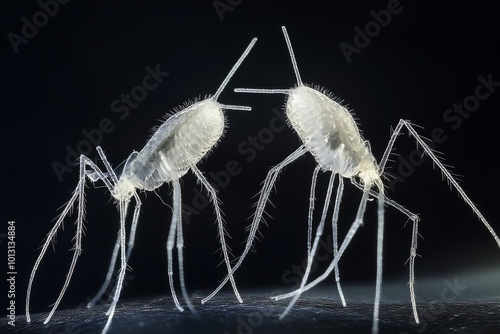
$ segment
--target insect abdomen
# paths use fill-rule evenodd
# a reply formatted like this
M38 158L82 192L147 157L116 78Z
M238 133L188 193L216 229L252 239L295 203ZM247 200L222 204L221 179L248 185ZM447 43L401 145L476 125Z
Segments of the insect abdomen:
M349 177L357 173L361 162L367 154L371 154L365 145L354 120L348 110L321 92L306 86L300 86L290 90L288 97L286 108L287 115L293 127L297 132L306 148L311 152L323 169L335 171L345 177Z
M137 181L139 188L151 190L170 180L180 178L194 165L202 159L205 154L216 145L223 133L225 122L223 113L219 104L215 101L208 99L192 105L171 117L161 125L131 164L130 172Z

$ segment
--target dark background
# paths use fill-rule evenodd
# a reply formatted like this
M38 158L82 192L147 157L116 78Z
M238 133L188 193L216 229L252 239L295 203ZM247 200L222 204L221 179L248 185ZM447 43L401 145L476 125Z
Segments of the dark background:
M313 1L233 1L232 10L218 15L211 1L123 2L73 1L59 7L58 13L15 53L7 35L10 31L21 36L24 16L31 22L41 7L33 1L6 5L2 9L2 143L2 250L6 244L7 220L16 221L17 302L19 315L24 313L24 291L41 242L50 229L61 205L69 199L78 179L77 168L58 179L51 164L66 160L66 145L76 150L78 143L86 139L82 131L98 128L100 120L110 118L116 127L99 142L114 167L126 159L133 150L140 150L163 115L187 100L214 93L253 36L260 39L220 97L219 102L252 106L253 112L227 112L228 128L220 144L198 167L207 175L224 170L228 161L237 160L242 170L219 192L235 257L241 253L255 197L270 167L280 162L301 144L290 128L274 134L273 140L250 162L237 148L268 126L275 108L282 109L283 95L245 95L232 92L235 87L289 88L296 82L280 27L287 26L303 81L325 87L349 104L377 160L381 158L392 129L402 117L423 127L419 133L430 138L432 129L443 128L449 139L436 147L462 178L465 191L499 232L497 163L500 92L496 91L454 131L442 118L445 111L474 93L480 76L500 82L498 22L494 6L460 1L401 1L402 11L348 63L338 45L343 42L353 45L354 29L374 20L369 11L387 9L387 1L332 3ZM454 278L460 273L498 268L500 252L488 232L427 161L388 195L422 217L416 273L418 277ZM285 169L267 208L269 227L261 227L262 237L235 277L240 288L291 289L294 285L282 279L285 272L305 259L308 198L314 159L309 155ZM143 204L134 252L129 262L134 278L123 291L122 299L161 294L169 296L165 246L172 211L161 202L171 203L170 185L164 185L157 193L140 194ZM86 234L83 244L83 252L61 308L74 307L96 292L105 276L119 220L112 200L101 184L88 185ZM212 290L226 274L221 265L214 212L208 207L184 221L186 282L189 291ZM58 234L55 254L50 249L37 274L32 297L33 312L47 311L60 290L70 263L74 221L72 216ZM343 283L374 282L375 260L376 205L371 201L362 227L340 263ZM391 208L386 211L385 278L407 280L411 225L404 226L406 218ZM110 107L113 101L142 83L146 66L157 66L170 75L122 120ZM347 184L340 223L341 235L345 234L355 214L360 197L359 191ZM182 179L183 203L193 207L195 178L190 172ZM416 148L406 135L398 139L396 152L406 157ZM317 221L329 176L320 173L317 191ZM93 149L88 158L99 161ZM391 171L397 174L397 161Z

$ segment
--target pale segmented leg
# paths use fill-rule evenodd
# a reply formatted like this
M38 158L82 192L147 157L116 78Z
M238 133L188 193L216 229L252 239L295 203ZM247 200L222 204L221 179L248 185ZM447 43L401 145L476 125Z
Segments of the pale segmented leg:
M181 191L180 184L178 179L172 181L174 193L173 198L173 212L172 225L176 224L177 234L177 240L176 244L178 255L179 275L179 279L182 293L187 305L191 312L196 313L196 312L191 302L185 286L184 269L183 249L184 245L183 235L182 230L182 226Z
M275 300L280 300L293 297L298 294L302 293L312 288L327 278L337 265L340 258L347 247L351 241L357 230L362 224L362 221L365 210L369 192L367 190L363 192L363 195L359 205L356 217L347 234L338 251L338 255L334 258L329 266L324 273L317 278L313 281L306 285L302 289L298 289L289 293L272 297L271 298Z
M169 284L171 292L174 302L176 306L180 311L184 311L184 308L180 304L176 295L173 280L173 250L177 233L179 216L179 213L181 213L180 200L181 195L180 192L180 186L178 180L172 180L173 188L173 210L171 223L167 241L167 256L168 276Z
M500 248L500 240L499 238L485 218L443 164L439 158L435 153L416 131L409 121L401 119L392 134L386 149L379 165L381 171L383 171L388 160L397 138L402 131L403 125L407 129L410 135L413 136L417 143L417 148L419 144L426 154L430 157L433 162L433 164L439 168L439 170L450 186L453 186L462 198L469 206L493 237ZM416 322L419 323L419 319L416 306L416 302L414 288L415 277L414 276L414 263L416 255L418 228L418 220L414 222L409 262L410 260L410 274L409 283L414 317Z
M383 245L385 218L384 212L385 206L384 207L385 196L383 192L383 185L381 183L377 185L379 193L378 200L378 216L377 239L377 259L376 282L376 287L374 304L374 308L372 328L372 333L378 333L379 311L379 307L381 295L382 280L383 266Z
M44 321L45 325L50 320L62 299L71 279L78 258L81 252L81 242L83 231L83 222L85 210L84 205L84 200L85 178L88 172L85 168L89 167L96 178L102 180L110 192L113 190L114 186L102 171L90 159L81 154L79 166L79 181L75 190L72 196L64 208L57 220L54 226L49 233L43 246L40 254L36 261L30 276L26 298L26 313L27 321L30 322L29 304L32 286L36 272L49 246L66 217L72 209L76 201L78 202L75 241L75 245L73 249L74 253L67 276L62 289L48 316Z
M103 294L107 291L113 275L116 262L120 248L121 233L119 230L113 251L107 275L103 284L98 292L87 305L87 309L93 307L97 301L101 299ZM135 205L126 254L126 262L128 263L134 244L140 209L142 203L137 193L134 193ZM106 167L114 182L118 182L118 178L107 160L101 147L97 147L97 150ZM133 152L128 158L126 164L128 164L137 154L137 152ZM128 208L128 204L127 202L124 209L125 211L125 217ZM116 292L117 285L115 285L112 291Z
M339 210L344 188L344 182L342 177L339 177L339 183L337 191L336 198L334 205L334 210L332 220L332 224L333 252L334 258L338 256L338 220ZM340 283L340 277L338 265L335 268L335 278L340 298L344 307L346 306L346 302Z
M126 258L125 248L126 242L125 223L126 213L126 209L128 205L126 201L120 200L118 203L119 207L120 219L120 233L120 268L117 280L114 296L110 306L106 314L108 317L106 324L102 332L103 334L107 332L111 323L116 307L122 288L125 275L127 267Z
M183 251L184 243L182 229L182 224L181 191L180 184L178 179L172 180L173 190L173 205L172 203L173 210L171 223L167 243L167 261L169 285L174 302L176 306L180 311L184 311L184 309L180 304L175 291L173 277L173 252L174 244L176 245L178 254L179 276L180 285L183 296L189 309L194 313L196 312L188 295L185 284Z
M315 237L313 245L311 250L308 254L307 264L305 272L303 276L299 290L300 292L305 285L309 276L311 269L313 260L316 253L320 238L323 232L329 205L330 200L332 192L334 179L336 175L335 173L332 173L328 186L326 195L322 214L320 222L317 228ZM288 313L299 298L301 293L299 292L294 297L285 310L280 316L280 319L283 319Z
M321 168L318 164L314 170L312 178L309 203L310 202L308 214L307 247L307 253L309 254L311 251L312 236L313 222L313 216L315 200L315 192L318 174Z
M120 232L118 232L117 240L116 240L111 259L109 268L103 284L98 292L87 304L87 308L93 307L102 297L104 293L108 290L114 271L120 248ZM142 203L138 195L134 192L134 197L136 202L134 210L133 216L127 248L126 253L126 258L127 264L130 257L134 244L139 215L140 207ZM112 290L115 291L116 288L116 284Z
M337 256L338 250L338 230L337 226L338 220L338 215L341 199L343 192L344 187L343 178L339 176L339 184L336 196L336 199L334 207L334 211L332 219L332 229L333 247L333 251L334 257ZM314 206L315 196L315 192L317 177L321 168L318 164L315 169L313 173L311 188L310 203L308 218L308 254L311 253L312 225ZM335 266L335 278L340 298L344 307L346 306L345 298L340 284L340 276L338 266Z
M379 187L379 209L379 224L377 254L377 280L376 297L374 305L374 315L373 332L378 332L378 311L380 296L381 274L381 263L382 259L381 252L381 241L383 237L383 226L380 221L383 216L383 201L387 200L387 204L393 206L406 215L413 221L412 238L409 261L410 262L409 281L410 294L415 321L419 323L414 287L415 278L414 271L415 258L417 255L418 226L419 218L395 202L385 198ZM391 137L380 164L380 169L382 172L388 160L391 151L398 136L401 133L403 125L407 128L411 136L413 136L417 142L438 168L448 183L454 187L462 198L470 207L490 233L500 248L500 240L490 225L457 182L448 171L433 151L418 134L409 121L400 120ZM295 291L288 294L278 296L274 298L279 299L288 298L307 290L313 287L326 278L336 265L338 261L336 257L325 273L299 291ZM347 236L339 252L339 257L343 252L343 247L347 240ZM353 225L348 234L349 235L355 226ZM360 187L356 182L352 183ZM370 190L370 194L375 193Z
M214 297L227 282L234 273L241 265L245 257L250 250L264 212L265 205L266 205L274 184L281 170L286 166L307 152L306 148L304 146L300 146L296 151L291 154L280 163L271 169L268 173L263 185L257 205L256 210L249 232L245 248L237 263L233 267L228 275L216 289L208 296L201 300L202 304Z
M242 302L241 297L237 289L235 281L233 275L231 271L231 264L229 258L228 252L229 252L225 239L226 233L224 227L224 223L219 205L219 203L216 190L212 187L206 178L196 166L192 166L191 169L197 178L207 190L209 192L214 208L218 225L219 236L220 240L223 257L228 271L229 278L231 282L232 287L236 297L241 304Z
M126 235L126 226L125 224L127 211L129 200L119 200L118 202L120 222L119 236L120 244L120 264L121 264L118 276L114 295L110 306L106 314L108 318L102 333L106 333L110 326L123 285L125 275L127 268L127 260L125 251ZM101 147L95 147L102 160L106 168L108 173L116 185L118 179L107 159ZM136 207L134 211L134 220L138 219L138 215L140 204L141 203L134 191L134 195L136 199ZM136 220L135 224L137 224Z

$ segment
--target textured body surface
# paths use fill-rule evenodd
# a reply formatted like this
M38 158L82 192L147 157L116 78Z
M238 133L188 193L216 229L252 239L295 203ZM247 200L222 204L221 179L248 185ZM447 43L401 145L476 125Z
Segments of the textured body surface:
M320 166L325 170L332 171L348 178L355 175L362 169L365 162L371 162L375 161L369 149L363 140L355 122L352 116L347 109L329 97L317 90L300 84L298 87L291 89L287 99L286 112L291 124L298 134L307 150L313 155Z
M160 126L145 146L132 161L127 164L121 178L130 179L136 189L153 190L165 183L181 177L188 172L189 168L198 163L219 140L223 134L225 123L225 119L220 105L215 101L208 99L192 105L178 113L173 115L164 123Z

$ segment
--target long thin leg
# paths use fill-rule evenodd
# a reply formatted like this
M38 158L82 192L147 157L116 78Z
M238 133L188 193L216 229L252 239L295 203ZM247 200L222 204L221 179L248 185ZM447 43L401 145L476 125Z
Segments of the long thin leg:
M75 241L74 252L71 264L70 265L70 269L62 289L61 292L48 316L44 322L44 324L48 323L48 322L53 315L57 307L62 299L65 292L68 286L74 270L78 258L82 250L81 246L81 242L83 230L83 216L85 208L84 207L84 197L85 177L81 166L80 176L80 180L78 186L78 213L76 225L77 225L77 231L75 237Z
M385 204L393 207L408 217L412 222L412 237L410 251L410 255L408 260L409 264L409 287L413 313L416 323L419 323L419 319L416 306L416 301L414 285L415 281L414 269L415 263L415 259L417 255L418 237L418 226L420 219L417 215L411 212L398 203L388 198L384 194L384 200ZM370 190L370 195L374 197L380 196L380 193ZM351 180L353 185L363 190L363 186L358 183Z
M168 237L167 242L167 256L168 276L169 284L171 292L174 302L176 306L180 311L184 311L184 308L180 304L176 295L174 287L173 278L173 250L175 242L176 235L176 231L178 227L177 218L178 220L178 215L177 211L180 207L180 205L176 205L177 201L180 203L180 193L179 191L180 187L177 179L172 181L174 186L173 189L173 211L171 223ZM177 186L176 188L175 182L177 182Z
M311 251L313 220L313 216L315 200L315 191L317 179L318 174L321 168L320 165L317 165L314 170L312 178L309 203L310 202L308 215L307 248L308 255Z
M182 229L182 220L181 197L181 190L179 180L175 178L172 182L174 190L173 207L173 216L175 216L175 224L177 224L177 249L178 255L179 275L179 279L182 293L187 304L189 309L194 313L196 312L191 302L185 286L184 267L183 251L184 243ZM174 224L174 220L172 220L172 224Z
M377 259L376 282L376 288L374 304L374 310L372 328L372 333L374 334L378 333L379 311L379 307L380 303L382 282L383 264L383 247L384 225L385 224L384 217L384 202L383 185L380 181L377 185L379 191L378 202L378 217L377 240Z
M243 302L236 286L236 283L233 276L231 272L231 265L228 254L229 252L225 239L226 233L224 226L224 222L221 211L219 207L219 203L216 190L212 187L206 178L196 166L192 166L191 169L197 178L207 190L211 197L212 202L214 206L218 227L219 237L223 256L234 293L239 302Z
M414 286L415 282L415 274L414 270L415 264L415 259L417 255L418 230L419 218L413 221L412 236L409 260L409 283L410 295L412 306L414 316L416 323L420 323L416 305L416 299Z
M104 282L97 294L87 303L87 308L91 308L101 299L103 295L108 289L112 279L118 256L120 244L120 234L118 231L117 239L115 244L110 262L110 265ZM127 264L130 257L134 244L140 209L142 203L137 193L134 193L135 202L136 202L134 210L130 233L129 240L128 239L126 258ZM113 290L116 289L116 284Z
M364 213L366 208L366 204L368 197L368 190L364 190L358 209L356 217L339 249L338 256L334 258L329 266L324 273L317 278L313 281L306 285L301 289L300 288L296 290L286 294L270 297L275 300L279 300L293 297L297 294L300 294L312 288L326 279L334 269L337 265L340 258L345 250L348 246L358 229L362 225Z
M338 250L338 230L337 225L339 208L344 187L343 177L339 177L339 186L337 192L332 221L333 245L333 251L334 257L337 256ZM308 218L308 227L307 252L310 253L311 251L312 233L312 226L313 216L315 197L315 192L317 177L321 168L318 164L314 170L312 179L310 197L310 202ZM346 302L340 283L340 278L339 269L337 265L335 268L335 278L337 287L341 301L344 307L346 306Z
M73 249L74 253L70 266L69 271L62 289L58 298L54 304L49 316L46 318L45 323L49 321L57 308L68 286L74 270L78 257L81 252L81 242L83 231L83 222L85 210L84 194L86 171L87 166L92 170L95 175L105 183L109 191L112 191L113 186L100 169L87 157L82 155L80 158L80 163L79 182L72 196L59 216L54 226L49 233L38 257L31 273L28 285L26 297L26 312L27 322L31 321L29 309L31 290L36 272L48 248L67 215L70 214L74 204L78 199L78 211L76 223L77 228L75 236L75 245Z
M369 188L365 188L355 221L351 227L339 251L325 273L309 284L306 287L304 278L300 288L290 293L273 297L272 298L276 300L292 297L294 297L285 311L280 317L281 320L286 315L293 305L303 292L308 290L327 278L333 269L338 267L338 262L341 256L350 242L355 233L361 224L365 209L366 209L367 196L369 192ZM383 186L378 184L379 189L378 204L378 221L377 244L377 264L376 287L372 328L372 333L378 333L378 326L379 318L378 319L381 290L382 278L382 269L383 253L382 253L384 225L384 196L381 190ZM315 247L317 247L317 240L316 238L312 253L315 252ZM307 278L309 265L303 277L307 279ZM317 230L321 230L319 226Z
M339 183L335 200L334 207L333 218L332 216L333 252L334 258L338 257L338 218L340 206L344 188L344 184L343 177L339 177ZM346 302L340 283L340 277L338 265L335 268L335 278L340 298L344 307L346 306Z
M381 171L385 166L389 155L392 150L395 141L403 126L407 128L411 136L413 136L417 142L428 156L432 159L433 163L437 166L448 183L453 186L462 198L469 206L492 235L500 249L500 239L480 211L470 199L462 188L446 168L430 147L425 142L415 130L409 121L401 119L398 124L392 135L380 165Z
M115 291L112 302L106 314L108 318L104 328L102 334L106 333L111 323L122 288L125 275L127 267L126 258L126 230L125 223L127 202L123 200L118 202L119 207L120 223L120 260L121 266L118 275Z
M413 221L418 220L420 220L419 219L418 215L413 213L400 204L395 201L388 198L386 194L385 195L385 201L384 199L385 204L394 208L399 211ZM359 189L363 191L365 187L354 180L351 179L351 183ZM370 188L369 193L372 197L378 197L379 193L378 192L371 189Z
M43 246L40 254L35 263L32 271L30 277L27 290L26 303L26 312L27 322L31 321L29 310L31 290L34 279L36 272L45 253L52 240L55 236L63 221L66 216L71 210L76 200L79 196L79 192L81 188L78 183L77 188L70 199L57 221L49 233Z
M435 166L437 166L449 185L454 187L458 193L469 206L493 237L500 249L500 239L486 219L470 199L458 183L449 172L434 152L420 136L409 121L401 119L392 134L386 149L379 165L380 171L383 171L388 160L397 138L402 131L403 126L406 127L412 137L413 136L417 143L432 160ZM414 220L412 239L412 243L410 253L410 275L409 284L413 310L415 321L419 324L419 319L416 306L414 287L414 283L415 279L414 274L414 267L416 252L418 231L418 220Z
M419 319L416 306L416 301L414 285L415 281L414 269L415 263L415 259L417 255L418 237L418 226L420 219L417 215L408 210L398 203L390 199L385 195L385 204L393 207L408 217L412 222L412 238L410 250L410 255L407 262L409 262L409 285L410 295L412 306L414 316L416 323L419 323ZM352 184L359 188L359 189L363 190L363 186L358 183L351 180ZM378 193L370 189L370 195L374 197L379 197Z
M111 259L109 268L104 282L101 288L91 301L87 305L87 309L95 305L95 304L102 296L107 289L111 280L114 269L120 248L120 237L121 233L120 230L117 234L117 240L116 240ZM118 178L111 166L101 147L97 145L96 149L107 171L107 173L111 178L114 184L118 184ZM93 181L94 177L88 174L87 174Z
M306 148L304 146L300 146L296 151L291 154L280 163L269 171L263 185L256 209L249 232L245 248L238 261L231 270L231 271L217 288L208 296L202 300L202 304L214 297L227 282L234 273L240 266L250 250L264 212L265 206L266 205L271 191L280 171L286 166L307 152Z
M96 150L101 158L104 165L107 171L111 177L113 184L117 184L118 183L118 179L116 174L112 168L104 153L104 152L100 146L98 146L97 145Z
M307 266L303 277L301 283L299 290L300 291L303 289L306 283L310 273L319 242L323 232L329 205L333 187L333 185L336 174L332 173L328 186L325 201L321 218L320 222L316 231L315 239L311 250L308 254ZM294 297L285 310L280 316L280 320L284 318L292 308L300 296L300 292L294 296Z

